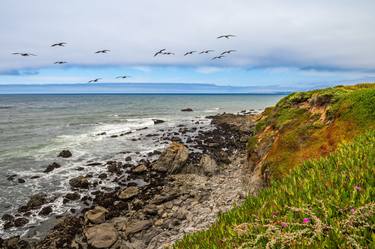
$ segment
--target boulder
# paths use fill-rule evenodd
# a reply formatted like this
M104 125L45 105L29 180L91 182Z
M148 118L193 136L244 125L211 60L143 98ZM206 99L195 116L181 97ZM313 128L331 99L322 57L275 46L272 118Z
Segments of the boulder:
M72 155L72 153L68 150L65 150L61 151L58 155L58 157L67 158L71 157Z
M51 206L47 206L43 208L42 208L40 212L37 214L44 216L46 216L50 214L50 212L51 214L53 210Z
M152 222L149 220L143 220L139 221L136 221L132 223L128 224L125 224L122 229L123 230L124 230L126 235L129 235L137 233L147 229L151 227L152 226Z
M17 210L21 212L26 212L40 207L48 202L46 194L40 193L38 194L32 195L29 200L25 206L22 206Z
M172 142L172 144L162 153L157 161L152 165L152 169L159 172L167 172L171 174L179 173L185 165L188 158L189 154L188 148L182 144L174 142Z
M107 248L111 247L117 240L118 238L118 234L113 224L107 223L103 223L105 224L96 225L92 227L87 228L84 232L84 233L89 245L95 248Z
M136 174L140 174L144 173L148 170L146 165L142 164L139 164L139 165L135 167L132 171L132 172Z
M191 108L185 108L180 110L183 112L191 112L194 110Z
M83 176L79 176L74 178L73 178L69 180L69 183L72 187L77 188L88 188L89 186L89 182L87 178Z
M104 222L105 221L105 217L108 212L108 210L103 207L99 206L98 206L93 209L86 212L85 215L85 220L95 224L99 224Z
M61 165L55 162L54 162L50 164L49 164L45 170L42 172L47 173L48 173L52 171L57 168L60 168L61 166Z
M27 224L29 221L27 218L21 217L22 218L18 218L14 220L14 225L17 227L21 227Z
M204 174L210 176L211 176L216 173L217 173L218 169L217 163L216 162L210 155L204 154L201 158L199 165L199 166Z
M140 193L138 192L140 192L138 187L132 186L130 187L129 187L121 191L119 195L119 198L123 200L126 200L131 198L134 197Z

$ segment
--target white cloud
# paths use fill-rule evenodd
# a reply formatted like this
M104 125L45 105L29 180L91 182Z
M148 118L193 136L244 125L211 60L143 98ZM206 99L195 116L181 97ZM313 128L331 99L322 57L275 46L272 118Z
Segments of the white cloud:
M0 0L0 71L24 68L37 68L49 66L56 60L65 60L71 63L90 66L109 65L132 66L140 68L150 68L150 66L177 65L204 68L215 68L224 66L235 67L308 67L313 66L320 67L370 69L375 69L375 33L373 29L375 22L375 0L333 0L329 1L321 0L310 1L290 0L211 0L201 1L165 0L161 1L141 0L134 1L128 0L67 0L61 1L39 0L28 1L20 0ZM212 55L195 55L183 57L183 53L190 50L214 49L218 53L227 49L237 49L238 53L233 53L223 60L211 61ZM154 51L165 48L177 54L172 56L153 57ZM10 54L23 51L37 53L37 57L24 58ZM233 33L239 36L229 40L217 40L216 36L227 33ZM49 45L61 41L69 42L66 48L50 48ZM95 50L110 48L112 53L104 55L94 55Z
M204 66L202 67L198 67L196 70L197 72L205 74L210 74L222 71L223 69L224 71L224 68L208 66Z

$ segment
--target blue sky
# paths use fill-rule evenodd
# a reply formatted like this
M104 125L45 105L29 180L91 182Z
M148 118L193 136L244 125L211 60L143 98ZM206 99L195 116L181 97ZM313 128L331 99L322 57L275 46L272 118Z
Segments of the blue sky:
M72 0L60 1L36 0L32 1L12 0L1 0L0 7L0 85L29 84L80 84L95 78L103 78L102 83L207 83L225 86L263 88L265 92L275 89L309 89L340 82L375 81L375 34L374 30L375 20L375 1L369 0L356 1L352 0L310 1L287 0L283 1L275 0L262 1L258 0L223 0L191 1L173 0L153 1L107 0ZM189 50L201 51L206 49L216 50L211 54L183 56ZM220 60L210 59L228 49L238 50ZM154 52L163 48L176 54L153 57ZM23 57L11 54L15 52L36 53L35 57ZM236 34L232 39L215 39L221 34ZM68 42L65 47L50 48L50 45L57 42ZM108 54L93 54L99 49L111 49ZM120 75L131 75L129 79L123 80L115 79ZM66 65L54 65L54 61L68 61Z

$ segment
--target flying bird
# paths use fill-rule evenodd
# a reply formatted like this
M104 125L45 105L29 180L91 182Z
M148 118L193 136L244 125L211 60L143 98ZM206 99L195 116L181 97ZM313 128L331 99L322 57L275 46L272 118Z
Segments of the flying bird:
M229 54L233 52L236 52L236 50L228 50L223 52L222 51L221 55Z
M164 51L166 51L166 49L162 49L160 50L154 54L154 57L159 56L157 55L163 54Z
M161 54L166 55L176 55L174 53L170 52L164 52Z
M54 62L54 64L61 64L59 65L63 64L66 64L68 62L62 61L56 61L58 62Z
M33 56L37 56L37 55L30 53L11 53L14 55L19 55L24 57Z
M226 56L221 55L220 56L216 56L211 59L212 60L221 59L225 57Z
M115 78L117 79L124 79L129 78L132 76L123 75L125 76L119 76Z
M217 37L217 39L225 38L228 39L233 37L237 37L234 35L229 35L231 34L227 35L222 35Z
M51 45L51 47L55 47L60 46L58 47L62 47L66 46L64 45L68 43L65 42L59 42L61 43L56 43Z
M214 52L214 50L205 50L203 51L202 51L198 54L207 54L211 52Z
M196 52L198 51L188 51L190 52L186 52L184 55L184 56L191 55Z
M110 52L110 50L106 49L104 50L100 50L95 52L95 54L103 53L104 54Z
M103 78L96 78L96 79L88 81L88 83L95 83L102 79Z

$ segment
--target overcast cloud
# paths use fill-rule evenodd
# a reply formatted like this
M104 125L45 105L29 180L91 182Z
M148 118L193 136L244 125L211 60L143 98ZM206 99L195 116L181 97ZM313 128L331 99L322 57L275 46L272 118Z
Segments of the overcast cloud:
M256 68L295 68L303 70L330 71L351 71L371 73L375 72L375 31L375 0L316 0L312 1L290 0L161 0L65 0L61 1L43 0L0 0L0 73L5 74L23 74L17 71L27 69L32 71L50 67L54 61L60 60L67 61L75 67L117 67L128 66L148 69L154 66L194 67L201 73L213 73L223 67L245 68L249 70ZM228 49L239 50L223 60L211 61L211 55L182 56L187 50L213 49L218 52ZM153 57L154 51L165 48L177 55L171 56ZM30 52L39 56L27 58L11 55L12 52ZM50 48L50 44L62 41L69 43L65 48ZM215 39L219 35L229 33L237 35L234 39ZM111 49L111 54L95 55L94 50Z

